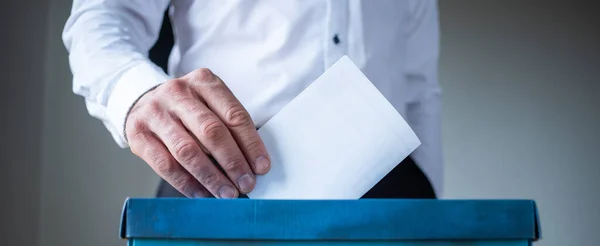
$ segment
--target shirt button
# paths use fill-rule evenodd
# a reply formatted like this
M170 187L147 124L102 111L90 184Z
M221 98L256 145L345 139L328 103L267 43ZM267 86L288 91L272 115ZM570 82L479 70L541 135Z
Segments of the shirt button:
M337 34L335 34L333 38L333 43L337 45L338 44L340 43L340 40Z

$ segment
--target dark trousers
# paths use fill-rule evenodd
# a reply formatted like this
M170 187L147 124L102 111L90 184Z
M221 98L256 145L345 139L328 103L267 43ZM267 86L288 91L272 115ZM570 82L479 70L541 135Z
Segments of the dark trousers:
M430 199L435 199L436 195L430 182L426 176L409 156L398 165L361 198L397 198ZM162 179L157 191L157 197L186 197ZM247 198L244 194L240 198Z

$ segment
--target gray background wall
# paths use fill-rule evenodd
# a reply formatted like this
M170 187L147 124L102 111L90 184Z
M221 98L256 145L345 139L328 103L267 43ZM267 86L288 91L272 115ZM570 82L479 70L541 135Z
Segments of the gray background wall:
M600 245L600 153L600 123L600 80L598 76L600 49L599 1L497 1L461 0L457 1L441 1L442 41L441 77L445 91L444 102L444 144L447 163L447 183L449 197L470 198L486 197L499 198L532 198L539 202L544 240L538 245Z
M36 232L38 227L39 215L38 207L40 200L40 173L41 163L40 144L42 128L42 103L45 60L45 50L47 9L48 3L42 0L29 2L34 8L27 10L21 7L20 1L2 1L0 9L0 65L1 72L0 102L2 106L0 116L0 226L0 245L34 245L36 241Z
M600 119L599 98L600 87L597 72L600 67L600 23L597 19L598 1L528 1L456 0L440 2L442 34L442 52L440 76L444 91L444 141L447 166L446 183L446 198L524 198L538 200L544 237L537 245L599 245L600 199L598 192L600 173L600 131L596 127ZM112 141L102 124L88 115L82 100L71 93L71 77L60 35L70 9L70 1L63 0L27 1L32 4L28 9L14 0L0 10L5 18L1 28L10 34L2 37L2 69L6 69L2 93L2 175L0 191L3 195L0 205L3 216L12 226L2 230L3 245L124 245L117 235L119 215L123 200L128 196L151 196L159 179L150 169L126 150L119 149Z

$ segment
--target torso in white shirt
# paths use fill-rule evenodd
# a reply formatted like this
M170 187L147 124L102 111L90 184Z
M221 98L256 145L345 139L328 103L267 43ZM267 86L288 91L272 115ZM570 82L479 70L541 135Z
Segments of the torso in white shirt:
M442 168L439 126L439 88L436 75L438 50L437 10L434 1L410 1L388 0L371 1L315 0L228 0L171 0L170 15L176 41L169 60L169 76L179 77L197 68L205 67L210 69L224 81L249 112L257 126L262 125L342 56L347 55L351 58L413 128L423 143L414 153L416 161L429 177L439 195L441 196ZM133 7L143 8L143 3ZM94 107L88 106L93 115ZM103 113L97 113L98 117L102 118Z
M331 65L345 54L349 55L402 115L405 104L415 92L407 93L405 77L406 40L405 35L410 23L406 21L408 8L406 1L380 1L375 8L369 8L369 2L335 1L214 1L175 1L171 14L176 41L169 63L169 73L176 77L184 75L199 67L207 67L223 79L249 112L257 125L261 125L276 113Z

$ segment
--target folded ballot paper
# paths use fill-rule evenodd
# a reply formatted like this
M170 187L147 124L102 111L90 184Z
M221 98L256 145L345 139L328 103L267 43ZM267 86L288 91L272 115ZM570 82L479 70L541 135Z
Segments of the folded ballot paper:
M344 56L260 128L259 133L271 158L272 166L269 174L257 177L256 187L248 196L252 199L358 199L374 186L399 163L420 145L420 141L404 119L348 57Z

